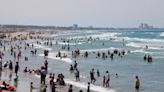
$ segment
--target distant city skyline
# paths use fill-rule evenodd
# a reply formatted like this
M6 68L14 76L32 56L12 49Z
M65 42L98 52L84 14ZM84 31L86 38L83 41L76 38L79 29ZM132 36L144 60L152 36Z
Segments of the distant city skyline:
M164 0L0 0L0 24L6 24L27 25L34 25L61 26L71 26L74 24L78 24L78 26L83 26L104 27L134 27L138 27L142 23L146 23L155 27L164 27Z

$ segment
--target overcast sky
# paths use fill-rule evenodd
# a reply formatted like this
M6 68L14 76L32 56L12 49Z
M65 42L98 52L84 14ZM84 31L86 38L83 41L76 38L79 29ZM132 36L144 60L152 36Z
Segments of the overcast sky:
M43 25L47 25L66 26L70 26L73 24L78 24L81 26L87 26L91 25L96 26L100 26L105 27L103 26L114 27L137 27L142 22L159 27L164 27L164 0L0 0L0 24L14 24Z

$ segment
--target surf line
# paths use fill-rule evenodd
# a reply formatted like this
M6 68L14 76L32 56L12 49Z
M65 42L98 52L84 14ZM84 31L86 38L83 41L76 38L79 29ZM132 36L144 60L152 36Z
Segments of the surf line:
M94 91L103 92L117 92L113 89L105 88L91 84L90 86L90 90ZM83 82L79 82L73 81L69 79L64 79L67 84L70 84L80 88L87 89L87 84ZM38 78L40 78L40 76L38 75L34 75Z
M73 62L70 58L64 58L56 57L54 53L52 54L51 52L47 58L58 60L63 61L70 64ZM45 56L43 54L39 54L39 56Z

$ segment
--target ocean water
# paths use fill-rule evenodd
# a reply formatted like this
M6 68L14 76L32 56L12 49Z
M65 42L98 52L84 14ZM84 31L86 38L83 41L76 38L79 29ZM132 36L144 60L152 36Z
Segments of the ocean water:
M99 92L135 92L134 85L135 76L138 75L140 79L141 83L141 88L139 92L163 92L164 80L163 75L164 77L164 30L107 30L82 30L84 31L77 30L69 31L62 31L59 33L49 37L54 37L53 46L48 46L35 44L36 41L33 41L35 48L40 49L39 56L40 61L33 62L37 65L43 58L43 52L42 50L46 49L50 51L48 58L49 64L49 72L60 73L62 72L65 76L66 82L78 87L87 89L87 84L90 80L89 75L90 70L93 68L96 70L99 69L101 77L97 77L95 72L96 80L95 85L91 85L91 90ZM103 52L107 53L108 50L112 52L115 48L121 51L124 50L127 52L130 51L130 53L126 53L122 58L116 55L115 55L113 61L109 58L105 59L100 58L96 58L96 52ZM78 64L78 68L80 71L80 76L81 80L80 82L76 82L73 74L68 71L70 64L74 64L74 60L76 60ZM108 70L110 74L111 78L110 83L110 89L102 87L103 76L106 70ZM72 58L71 55L73 50L77 49L78 47L81 51L81 55L77 58ZM61 59L55 57L58 51L60 51L67 54L69 57ZM148 63L143 60L145 54L153 56L153 63ZM85 58L82 56L85 51L89 51L89 57ZM61 47L70 44L70 50L65 49L61 49ZM119 77L115 78L116 72ZM69 40L69 42L63 42L63 38L65 41ZM59 43L56 46L56 40ZM148 45L148 49L144 48ZM87 40L91 38L93 40Z

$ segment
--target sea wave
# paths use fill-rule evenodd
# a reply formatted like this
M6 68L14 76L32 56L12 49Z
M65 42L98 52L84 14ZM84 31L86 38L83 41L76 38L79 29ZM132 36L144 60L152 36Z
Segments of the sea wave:
M161 31L160 36L164 36L164 32L162 32Z
M115 38L117 39L113 41L124 41L122 40L127 41L133 41L146 42L150 42L159 43L163 43L164 45L164 40L162 39L156 39L142 38L138 38L124 37L117 37L119 38Z
M99 38L101 40L109 40L111 38L115 38L119 35L121 35L121 33L113 33L111 32L109 33L110 32L106 33L95 34L83 36L76 36L72 38L74 39L78 39L76 38L80 39L84 38L82 39L89 38L91 37L93 39Z
M136 47L137 48L141 48L145 49L146 47L147 45L148 47L148 49L157 50L164 50L164 48L158 44L152 44L148 43L150 44L146 43L139 43L131 42L125 45L127 46Z
M102 51L112 50L119 49L121 48L109 47L111 48L107 48L95 49L91 49L79 50L82 52L87 52L85 51L89 52L93 52Z
M80 42L74 43L70 43L64 42L66 43L62 42L58 42L58 44L63 45L78 45L86 43L84 42ZM55 42L55 44L56 44L56 43Z
M49 48L45 46L36 44L32 44L34 45L34 48L39 48L44 50L48 50L51 51L52 49L53 48Z
M140 49L131 51L133 53L138 53L136 52L140 53L149 54L153 52L144 51L143 49Z
M94 91L103 92L117 92L113 89L105 88L100 86L92 85L91 83L90 88L90 90ZM81 82L79 82L73 81L69 79L65 79L66 83L74 85L74 86L82 88L87 89L87 83Z

